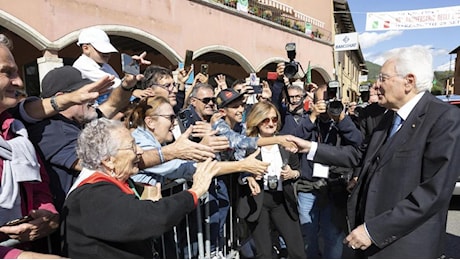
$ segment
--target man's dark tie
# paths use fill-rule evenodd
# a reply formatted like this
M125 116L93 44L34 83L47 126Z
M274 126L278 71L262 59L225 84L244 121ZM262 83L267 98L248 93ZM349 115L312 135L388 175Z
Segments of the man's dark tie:
M396 112L393 120L392 127L390 131L389 137L392 137L397 131L399 127L402 123L403 121L401 117L400 117Z

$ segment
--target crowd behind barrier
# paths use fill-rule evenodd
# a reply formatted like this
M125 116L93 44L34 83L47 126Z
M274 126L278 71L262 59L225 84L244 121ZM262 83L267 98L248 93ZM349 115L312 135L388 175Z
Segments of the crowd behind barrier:
M78 43L83 52L74 65L53 69L43 78L41 98L29 97L20 101L16 90L23 87L12 52L12 42L0 33L0 88L1 148L2 188L0 192L0 251L3 257L138 258L355 258L368 257L435 258L443 255L447 208L456 179L457 162L451 159L460 156L458 111L433 98L428 91L432 81L430 57L417 47L403 49L385 62L378 80L371 90L370 104L357 112L355 103L343 104L326 84L307 83L298 74L286 76L286 63L277 64L276 77L269 80L241 79L228 86L224 74L215 77L216 89L208 84L209 76L204 70L196 74L190 87L186 83L192 71L179 67L176 72L144 61L145 53L131 57L144 71L136 75L128 73L121 79L108 64L111 54L118 52L103 31L92 28L81 32ZM434 246L421 249L413 247L414 236L429 242ZM431 143L442 144L448 153L440 153ZM421 64L415 68L409 66L414 60ZM446 127L452 135L442 135ZM389 187L397 192L388 194Z

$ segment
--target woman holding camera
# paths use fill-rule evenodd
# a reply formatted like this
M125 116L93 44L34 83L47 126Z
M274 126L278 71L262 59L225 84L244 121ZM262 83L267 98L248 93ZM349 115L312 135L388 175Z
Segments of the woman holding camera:
M272 224L278 231L285 241L289 258L305 258L305 255L298 217L297 204L292 183L296 179L300 176L299 170L300 164L297 155L287 151L281 146L276 144L261 147L261 152L257 158L265 162L269 162L268 173L259 178L248 175L242 177L242 181L248 184L244 186L238 207L238 216L246 220L251 234L254 240L256 247L256 258L272 258L272 245L270 229ZM252 109L247 118L247 135L254 137L270 137L275 135L280 128L280 114L276 108L272 103L263 101L255 104Z

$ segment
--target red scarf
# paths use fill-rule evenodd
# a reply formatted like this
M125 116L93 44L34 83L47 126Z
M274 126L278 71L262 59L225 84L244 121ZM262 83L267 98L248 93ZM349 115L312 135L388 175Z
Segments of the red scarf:
M82 181L78 186L79 187L80 187L85 184L91 184L101 182L107 182L112 183L119 187L124 193L129 194L134 194L134 192L129 186L127 182L122 182L101 172L94 172L92 175Z

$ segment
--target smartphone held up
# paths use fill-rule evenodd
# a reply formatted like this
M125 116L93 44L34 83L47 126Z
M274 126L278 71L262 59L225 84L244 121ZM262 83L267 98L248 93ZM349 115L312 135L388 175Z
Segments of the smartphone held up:
M201 64L201 66L200 73L204 75L208 75L208 64Z
M140 67L139 63L135 60L129 55L125 53L122 53L121 55L122 67L122 71L127 74L136 75L140 74Z

